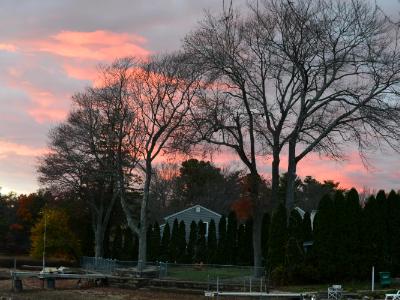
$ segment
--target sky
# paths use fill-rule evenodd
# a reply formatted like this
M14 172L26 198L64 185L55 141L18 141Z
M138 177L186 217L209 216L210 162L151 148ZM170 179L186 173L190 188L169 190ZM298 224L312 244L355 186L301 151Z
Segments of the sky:
M99 63L108 63L119 57L130 55L141 56L172 51L178 49L185 34L194 29L198 21L202 19L205 10L218 13L222 6L222 0L56 0L0 0L0 181L1 193L15 192L20 193L28 193L36 191L39 187L36 171L39 156L47 153L48 131L64 120L70 107L72 95L91 85L96 76L96 68ZM342 187L351 187L377 189L400 189L400 154L396 154L389 150L370 154L370 167L366 170L354 149L349 148L347 160L340 162L332 162L314 155L308 157L299 165L299 176L311 175L320 180L331 179L340 182ZM223 152L213 157L213 161L219 165L238 164L238 159L231 153ZM400 11L400 3L394 0L377 0L378 4L386 11L397 16ZM267 178L270 170L268 161L261 161L260 168ZM233 0L234 5L240 8L246 5L246 0ZM282 167L286 164L283 156Z

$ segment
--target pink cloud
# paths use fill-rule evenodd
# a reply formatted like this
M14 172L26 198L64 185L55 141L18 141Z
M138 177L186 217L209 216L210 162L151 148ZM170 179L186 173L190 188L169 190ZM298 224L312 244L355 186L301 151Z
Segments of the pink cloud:
M86 32L66 31L62 31L46 39L29 41L25 42L32 51L48 52L48 53L68 58L85 59L101 61L111 61L118 57L127 56L131 56L146 57L151 53L143 47L147 39L134 34L120 33L116 33L108 31L98 30L99 31Z
M8 141L2 140L0 140L0 159L10 155L29 156L39 156L44 154L48 152L48 149L44 148L37 148L22 144L19 144Z
M0 51L15 52L17 51L17 47L15 45L11 44L4 43L0 43Z
M80 64L75 64L71 62L63 63L63 67L65 71L69 77L74 78L81 80L89 80L93 82L95 82L98 76L97 69L95 66L83 66Z
M31 103L27 103L27 106L21 109L25 109L30 116L38 123L44 123L48 121L59 121L64 120L68 112L67 108L65 104L67 99L69 99L69 95L55 95L52 91L48 90L44 90L34 85L30 82L26 80L20 80L20 74L15 75L9 78L9 82L10 86L23 91L30 97Z

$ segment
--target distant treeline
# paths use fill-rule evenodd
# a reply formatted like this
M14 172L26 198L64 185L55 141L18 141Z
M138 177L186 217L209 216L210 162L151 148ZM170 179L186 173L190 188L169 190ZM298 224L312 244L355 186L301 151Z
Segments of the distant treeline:
M264 266L272 281L278 284L328 282L369 278L372 266L378 271L391 271L393 276L400 275L400 195L393 191L386 195L384 191L361 202L357 190L353 189L347 192L338 191L321 199L318 209L312 222L308 211L302 218L298 210L293 210L288 217L283 204L279 205L272 214L264 214L262 232ZM218 225L210 221L208 234L206 238L204 222L191 222L189 240L185 239L185 223L175 220L172 229L167 222L164 228L164 235L160 234L159 224L155 223L148 228L148 260L153 261L164 261L180 263L198 263L252 265L252 220L238 221L235 213L231 212L227 217L222 217ZM122 231L115 235L114 253L111 254L116 257L127 258L123 253L135 254L126 248L126 242L132 242L130 238L123 242ZM137 247L134 241L131 247ZM131 255L129 259L136 259Z
M400 275L400 195L393 191L387 194L382 190L375 196L360 200L356 190L345 191L335 188L335 185L321 185L313 179L307 178L299 189L299 204L306 212L303 218L295 208L288 217L283 203L264 215L262 227L262 249L263 263L266 272L275 283L304 283L341 281L347 279L369 279L371 267L375 266L375 271L390 271L394 277ZM63 199L53 198L50 193L40 191L29 195L0 195L0 252L16 254L30 253L34 256L42 253L41 242L45 214L47 218L47 245L46 252L49 256L76 259L81 255L94 256L94 239L91 227L89 208L84 206L83 202L67 195ZM188 224L174 222L172 226L166 224L161 235L160 224L154 221L147 229L147 256L149 261L158 261L182 263L195 263L253 265L251 206L239 206L235 210L225 214L218 223L210 222L207 236L205 224L201 222ZM105 257L127 260L137 260L138 250L138 239L126 225L117 206L107 229L105 245ZM312 209L308 209L303 196L318 192L329 191L314 207L316 211L312 221L310 215ZM186 233L184 228L190 228L190 233ZM246 213L246 208L251 211Z

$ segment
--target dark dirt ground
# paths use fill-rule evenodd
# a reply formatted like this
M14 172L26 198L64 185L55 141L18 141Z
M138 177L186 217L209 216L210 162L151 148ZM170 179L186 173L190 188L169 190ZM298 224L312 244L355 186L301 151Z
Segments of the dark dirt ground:
M42 284L40 280L34 279L23 279L23 291L19 293L15 293L11 291L11 280L0 280L0 300L29 300L27 299L37 300L41 299L46 300L54 299L67 300L88 300L101 299L122 300L126 300L130 299L135 300L146 300L150 299L155 300L167 300L171 299L176 300L190 300L205 299L205 297L201 295L181 294L182 293L163 292L153 291L144 289L134 290L106 287L94 287L84 284L79 288L77 284L77 280L60 280L56 282L56 290L50 290L42 289Z

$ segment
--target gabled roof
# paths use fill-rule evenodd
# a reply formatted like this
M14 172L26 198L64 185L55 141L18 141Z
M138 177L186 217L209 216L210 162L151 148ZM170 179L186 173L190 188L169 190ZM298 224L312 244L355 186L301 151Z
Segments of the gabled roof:
M200 205L197 205L190 207L181 211L175 213L164 217L164 220L166 220L176 216L192 209L198 207L207 211L219 217L221 217L221 215L215 212Z

